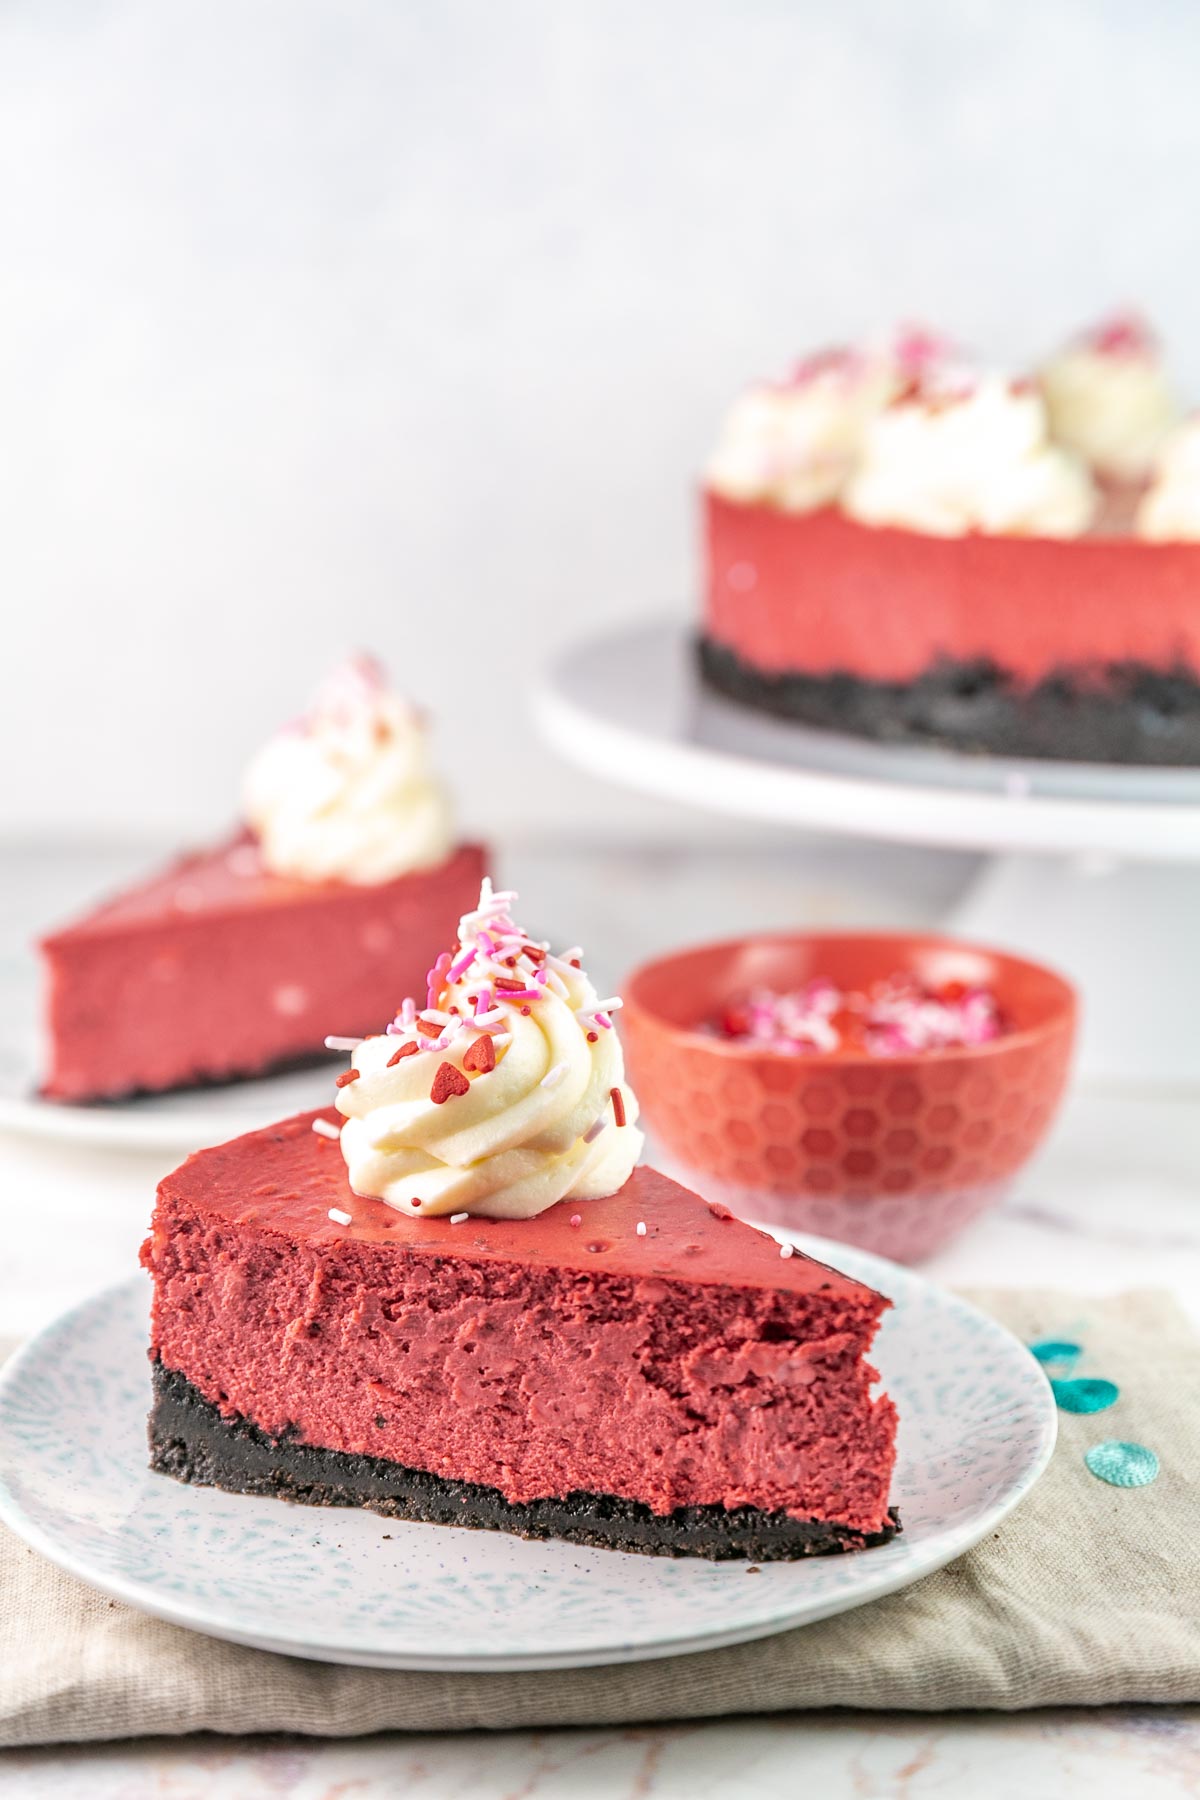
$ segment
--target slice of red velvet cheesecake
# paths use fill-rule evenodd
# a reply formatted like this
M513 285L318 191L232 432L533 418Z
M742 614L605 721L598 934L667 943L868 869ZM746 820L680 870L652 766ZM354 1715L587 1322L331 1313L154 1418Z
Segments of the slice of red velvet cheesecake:
M407 1002L386 1033L359 1046L339 1084L338 1111L302 1115L196 1155L163 1181L142 1259L154 1278L152 1466L181 1479L243 1492L662 1554L786 1559L883 1543L898 1527L888 1502L897 1418L866 1359L887 1299L770 1238L636 1161L641 1139L611 1016L571 953L559 958L521 933L486 885L478 908L461 922L458 944L432 970L426 1007Z
M485 854L478 845L453 846L445 797L427 771L420 715L388 692L375 665L358 660L326 683L310 715L269 742L251 767L246 798L251 828L210 849L189 855L42 940L46 1052L42 1092L69 1101L109 1098L252 1075L320 1054L329 1031L357 1035L373 1027L381 993L398 995L418 985L451 928L478 894Z

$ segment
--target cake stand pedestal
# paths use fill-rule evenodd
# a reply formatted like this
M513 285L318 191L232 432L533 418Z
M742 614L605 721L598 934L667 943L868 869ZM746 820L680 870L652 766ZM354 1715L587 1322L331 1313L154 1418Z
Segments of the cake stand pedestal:
M976 757L921 747L880 745L770 719L708 693L696 675L686 626L658 623L618 630L573 648L548 671L535 700L539 725L554 747L588 771L647 793L737 817L854 836L983 852L987 856L942 923L952 932L1037 957L1059 968L1078 984L1084 997L1080 1071L1094 1081L1200 1085L1200 962L1200 770L1132 768Z

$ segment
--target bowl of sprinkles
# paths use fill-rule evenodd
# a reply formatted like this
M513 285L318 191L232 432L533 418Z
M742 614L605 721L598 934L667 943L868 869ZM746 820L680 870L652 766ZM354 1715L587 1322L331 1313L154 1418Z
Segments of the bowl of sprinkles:
M812 933L755 936L683 950L642 965L625 982L624 1036L630 1077L662 1161L682 1180L745 1217L837 1238L908 1263L931 1255L999 1199L1046 1136L1066 1086L1078 1008L1071 984L1049 969L1019 957L937 935Z

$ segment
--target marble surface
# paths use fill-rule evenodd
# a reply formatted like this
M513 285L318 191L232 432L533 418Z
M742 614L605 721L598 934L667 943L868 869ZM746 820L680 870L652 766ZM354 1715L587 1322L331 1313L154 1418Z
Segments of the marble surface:
M276 1797L299 1800L411 1794L424 1800L668 1796L791 1796L802 1786L827 1800L967 1794L978 1800L1022 1790L1033 1797L1111 1792L1157 1800L1200 1794L1200 1715L1188 1708L1123 1708L1100 1711L930 1717L836 1714L733 1720L632 1730L466 1734L317 1743L298 1740L188 1740L0 1754L0 1792L33 1796ZM1007 1202L927 1266L939 1280L1056 1284L1085 1292L1154 1284L1172 1289L1200 1323L1200 1107L1191 1093L1075 1090L1047 1146ZM967 859L813 843L799 849L769 844L731 852L527 846L504 858L504 875L522 887L531 924L583 938L605 980L667 943L759 925L811 922L924 922L951 900L971 871ZM28 1332L82 1294L129 1272L162 1162L153 1155L107 1155L11 1137L0 1141L7 1253L0 1263L0 1334ZM145 849L0 853L0 959L21 968L31 928L144 861Z

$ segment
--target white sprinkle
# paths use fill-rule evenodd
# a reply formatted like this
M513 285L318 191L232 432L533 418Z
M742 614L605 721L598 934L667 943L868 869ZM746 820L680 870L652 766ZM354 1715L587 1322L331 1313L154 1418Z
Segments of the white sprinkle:
M325 1047L332 1051L352 1052L358 1048L364 1040L358 1037L353 1037L330 1035L324 1039Z
M461 1224L469 1219L469 1213L464 1211L450 1215L450 1223L453 1225Z
M623 1006L623 1001L618 995L609 998L597 1001L589 1010L595 1014L617 1010Z
M352 1222L350 1214L341 1209L334 1208L329 1209L328 1216L331 1221L340 1225L348 1225Z
M607 1126L607 1118L601 1114L593 1123L586 1133L582 1136L582 1141L586 1144L592 1143Z
M322 1137L334 1141L338 1141L340 1137L340 1128L322 1118L317 1118L312 1123L312 1131Z
M556 1086L567 1072L568 1063L560 1062L552 1067L542 1079L539 1085L545 1089L550 1089Z
M794 1246L791 1244L785 1244L780 1247L780 1256L783 1258L790 1258L794 1253Z
M647 1236L647 1227L645 1221L639 1221L636 1226L636 1232L638 1236Z

